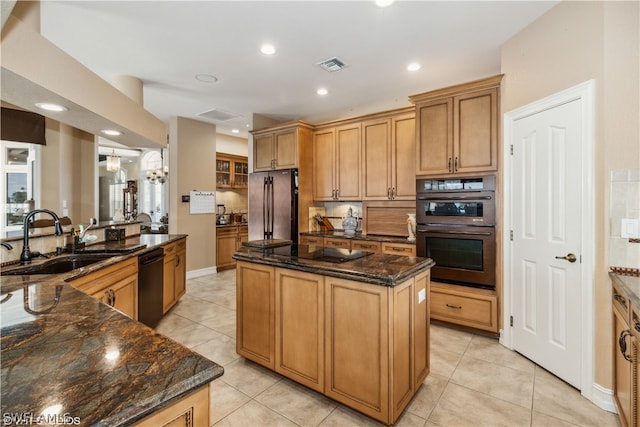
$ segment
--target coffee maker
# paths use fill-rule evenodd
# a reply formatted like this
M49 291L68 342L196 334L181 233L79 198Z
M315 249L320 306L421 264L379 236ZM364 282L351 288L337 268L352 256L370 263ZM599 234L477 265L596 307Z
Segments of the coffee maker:
M217 205L216 224L219 225L225 225L229 223L229 221L226 215L226 208L223 204L219 204Z

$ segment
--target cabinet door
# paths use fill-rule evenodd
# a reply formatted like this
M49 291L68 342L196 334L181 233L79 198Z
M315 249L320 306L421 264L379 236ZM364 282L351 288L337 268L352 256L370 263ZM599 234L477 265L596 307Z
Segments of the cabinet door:
M247 242L248 240L248 226L239 226L238 229L238 243L237 248L241 247L243 242Z
M252 263L238 262L236 268L236 296L237 300L236 323L236 352L244 357L273 370L275 369L275 268Z
M165 313L175 304L175 266L176 244L172 242L171 244L165 245L163 249L164 253L163 274L163 312Z
M137 293L138 283L137 277L129 277L115 284L109 288L113 291L112 306L133 319L137 319L138 305Z
M180 298L186 293L186 261L187 263L186 254L186 244L183 249L179 249L176 255L174 275L174 295L175 303Z
M389 420L389 332L388 287L374 286L347 280L329 277L325 277L325 309L326 359L325 394L331 398L379 420Z
M415 132L415 115L412 114L393 118L393 178L392 182L395 189L393 196L393 200L415 200L416 194L416 166L415 155L416 151Z
M337 190L337 198L340 200L361 200L361 149L360 124L352 125L337 128L335 134L336 141L335 146L335 160L336 164L335 175L335 187Z
M490 89L454 97L454 124L454 172L472 172L493 171L497 170L498 124L498 89Z
M391 146L390 142L391 132L391 123L390 119L382 119L363 123L363 162L364 192L363 196L365 200L387 200L390 198L391 186Z
M288 131L275 134L274 146L275 156L275 168L278 169L297 168L297 131L295 130Z
M314 200L323 201L329 201L335 199L335 192L336 188L334 180L334 169L335 161L334 157L335 149L334 141L335 135L335 128L318 131L314 134L313 147L313 196Z
M453 151L453 103L451 98L445 98L417 105L417 122L418 130L416 175L431 175L452 173Z
M266 135L254 136L254 163L253 167L255 171L271 170L273 166L274 154L274 134L264 134Z
M210 413L209 409L210 403L210 385L207 384L181 398L176 402L157 411L146 417L134 424L134 427L175 427L182 426L186 427L197 426L206 426L210 425Z
M320 392L324 392L324 276L277 268L276 273L275 286L276 312L275 320L276 328L276 371L312 389Z
M217 229L216 248L216 267L219 269L235 265L235 261L232 257L236 250L238 245L238 238L237 227L223 227Z
M632 353L632 346L629 326L625 318L614 308L613 342L614 382L614 398L622 426L631 426L633 419L633 406L632 391L633 370L632 362L626 360L625 355L630 356ZM626 346L626 351L621 345L621 343Z

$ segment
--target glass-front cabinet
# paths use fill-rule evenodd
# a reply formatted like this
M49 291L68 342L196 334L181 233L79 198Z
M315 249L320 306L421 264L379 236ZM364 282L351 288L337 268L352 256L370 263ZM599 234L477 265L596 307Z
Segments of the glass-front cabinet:
M247 157L236 156L222 153L217 153L216 158L216 188L248 188L248 161Z

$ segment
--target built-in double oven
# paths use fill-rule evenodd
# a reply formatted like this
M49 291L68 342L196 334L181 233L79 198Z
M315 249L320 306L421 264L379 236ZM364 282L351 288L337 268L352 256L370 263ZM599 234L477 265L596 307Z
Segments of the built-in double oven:
M416 213L417 226L416 231L417 256L430 257L436 262L432 270L432 280L441 282L495 290L496 280L496 220L495 175L466 178L422 178L417 180Z

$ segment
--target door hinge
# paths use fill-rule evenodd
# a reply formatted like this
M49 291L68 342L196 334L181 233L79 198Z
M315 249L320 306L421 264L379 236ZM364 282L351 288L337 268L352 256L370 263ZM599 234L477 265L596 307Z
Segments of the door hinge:
M510 316L510 326L513 327L513 316Z
M510 230L510 240L513 241L513 230Z
M513 155L514 153L514 146L512 143L510 146L510 154Z

